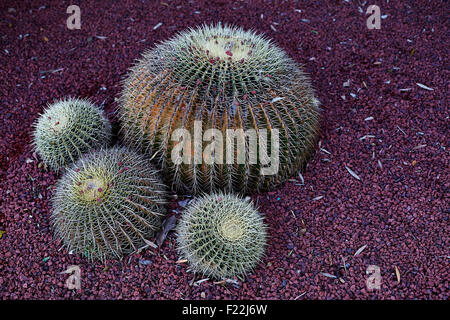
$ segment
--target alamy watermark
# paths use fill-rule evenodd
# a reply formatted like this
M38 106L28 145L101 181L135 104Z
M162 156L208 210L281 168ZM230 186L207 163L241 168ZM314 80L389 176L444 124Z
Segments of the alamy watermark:
M366 21L366 25L369 30L376 29L381 29L381 11L379 5L369 5L366 11L366 15L370 15ZM66 8L66 13L70 14L66 21L67 28L70 30L81 29L81 11L79 6L75 5L71 5Z
M66 286L69 290L73 290L73 289L77 290L81 289L81 270L79 266L77 265L71 265L64 271L60 273L63 274L71 274L66 280L65 284Z
M66 13L70 14L66 21L67 28L70 30L79 29L81 29L81 14L80 7L76 5L71 5L67 8Z
M366 270L366 274L370 275L369 276L366 280L366 285L368 290L380 290L381 288L381 271L379 266L375 265L369 265Z
M376 5L371 5L367 8L366 13L367 14L365 15L370 14L366 21L367 28L370 30L375 29L381 29L381 14L380 7Z
M278 173L279 167L279 129L261 129L257 130L253 129L226 129L224 138L221 130L212 128L207 130L202 134L202 121L194 121L194 135L193 140L190 131L185 128L178 128L172 133L171 140L177 142L171 152L171 159L174 164L200 164L204 163L208 165L219 164L259 164L262 166L261 171L261 175L274 175ZM210 143L202 150L203 142ZM268 141L268 132L270 132L270 144ZM267 149L270 147L270 157Z

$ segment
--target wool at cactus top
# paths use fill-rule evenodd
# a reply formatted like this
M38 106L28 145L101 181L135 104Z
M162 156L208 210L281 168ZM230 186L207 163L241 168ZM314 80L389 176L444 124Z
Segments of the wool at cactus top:
M219 279L243 276L254 268L263 256L266 244L266 227L261 216L250 202L245 201L234 195L218 193L201 197L191 202L183 213L177 227L177 238L180 253L183 258L187 259L193 270Z
M160 180L158 172L153 169L151 164L142 156L123 148L116 147L111 149L105 149L85 155L67 169L57 185L53 201L53 207L52 220L56 236L61 239L68 248L84 255L91 259L121 258L125 254L134 251L145 245L145 240L153 236L159 229L161 225L161 219L165 214L165 186Z
M180 192L193 193L221 190L248 193L269 188L283 181L300 169L305 162L313 147L317 133L319 116L319 103L305 73L284 51L264 36L235 27L219 25L205 26L183 32L147 51L132 69L125 82L120 104L121 128L124 143L141 151L156 155L155 159L163 169L172 187ZM275 174L263 176L261 158L255 163L219 163L217 155L226 154L224 146L215 144L212 164L185 161L181 163L174 163L172 151L180 141L173 138L177 129L183 128L192 133L196 121L201 123L202 131L216 129L222 132L225 138L227 129L254 130L259 133L264 130L279 131L279 141L269 142L268 147L275 144L279 147L279 167ZM204 139L189 141L183 137L183 156L194 154L193 147L200 145L202 151L212 142ZM240 154L250 155L250 142L246 140L243 150L233 150L234 160ZM258 142L258 148L264 148Z
M34 144L37 152L41 157L45 163L55 170L59 169L66 165L75 161L85 152L108 145L111 139L111 125L101 109L88 100L73 98L69 98L57 101L46 108L37 121L34 132Z

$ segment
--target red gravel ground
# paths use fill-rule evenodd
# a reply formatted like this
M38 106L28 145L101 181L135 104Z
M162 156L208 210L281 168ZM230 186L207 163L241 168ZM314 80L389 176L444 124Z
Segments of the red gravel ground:
M41 1L2 1L0 5L0 66L1 70L0 95L0 192L0 230L5 231L0 240L0 298L5 299L118 299L447 299L449 294L449 275L448 138L448 64L448 21L449 3L445 1L373 1L381 7L381 30L367 30L365 8L358 9L358 1L283 2L275 1L144 1L85 1L81 3L81 30L68 30L66 9L73 1ZM244 282L217 284L210 280L195 284L202 278L189 272L186 264L177 262L174 233L170 233L160 249L147 249L120 262L110 261L106 264L90 264L80 256L71 255L52 237L49 205L57 175L44 169L30 147L31 125L47 102L69 95L87 97L104 106L112 121L122 76L144 50L188 27L219 21L233 23L263 32L272 38L308 71L324 108L320 148L303 174L304 184L296 177L272 192L253 196L270 227L268 254L252 275ZM68 290L64 285L67 275L59 274L72 264L81 266L81 291ZM366 270L369 265L379 265L382 277L381 290L368 291ZM178 201L172 201L170 209L176 209ZM346 168L350 168L360 179L353 177ZM424 89L418 83L433 89Z

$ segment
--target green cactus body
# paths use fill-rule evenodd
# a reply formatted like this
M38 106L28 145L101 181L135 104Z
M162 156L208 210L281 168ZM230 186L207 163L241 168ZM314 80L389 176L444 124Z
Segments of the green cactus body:
M287 179L301 169L314 147L319 124L319 104L307 77L301 69L285 52L263 36L234 27L223 26L219 24L186 31L146 52L141 59L131 70L125 82L120 104L121 132L125 144L142 152L156 155L155 159L162 168L172 187L179 192L193 193L218 191L249 193L267 189ZM172 140L175 129L186 128L194 138L196 121L200 124L203 133L212 128L220 130L225 138L227 129L241 129L245 132L250 129L260 133L264 130L278 129L279 133L279 170L273 175L262 175L263 166L259 157L257 163L251 163L250 158L252 142L246 139L244 150L233 149L230 155L235 159L244 154L245 160L241 163L227 163L226 145L215 147L212 159L209 165L205 153L200 164L194 161L175 163L171 157L178 142ZM200 152L209 146L210 142L205 139L198 141ZM195 142L186 142L188 156L194 155L193 146ZM271 135L269 131L267 148L270 154ZM254 142L261 149L259 134Z
M68 249L83 254L91 260L104 260L110 258L121 258L126 254L134 251L145 245L145 239L152 237L161 225L161 219L165 214L166 193L165 186L160 180L159 176L147 159L125 148L116 147L111 149L104 149L86 154L68 168L57 184L53 202L52 221L56 237L60 238Z
M184 212L177 226L177 240L180 255L188 261L194 271L219 279L231 278L236 276L241 278L255 267L263 256L266 245L267 232L263 219L251 203L243 200L233 195L219 193L202 197L190 203Z
M108 145L111 140L111 125L102 110L88 100L73 98L60 100L48 106L40 116L35 126L33 143L37 152L41 157L43 161L53 169L58 170L68 164L76 161L82 154L87 152L92 149L97 149Z

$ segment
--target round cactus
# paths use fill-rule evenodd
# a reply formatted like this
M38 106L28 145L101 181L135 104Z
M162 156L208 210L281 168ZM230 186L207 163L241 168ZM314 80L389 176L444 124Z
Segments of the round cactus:
M319 103L307 77L300 67L281 49L263 36L234 27L220 25L206 26L184 32L146 52L138 63L132 68L125 82L120 102L121 134L125 144L142 152L157 153L155 159L163 170L173 188L179 192L194 193L220 191L246 193L264 190L284 181L302 168L314 146L319 124ZM174 161L173 156L185 135L179 140L175 130L185 127L191 138L183 141L182 161ZM216 129L221 132L222 144L215 142L211 153L211 142L209 138L196 135L196 126L203 135L210 129ZM234 138L235 145L228 144L228 131L242 129L238 138ZM274 164L274 160L278 160L275 170L263 171ZM239 138L243 138L242 147L237 147ZM261 142L264 131L266 146Z
M56 102L48 106L40 116L35 126L33 143L37 152L41 157L43 161L53 169L58 170L68 164L76 161L82 154L87 152L92 149L96 149L108 145L111 139L111 125L101 109L86 99L68 98Z
M250 202L245 201L233 195L219 193L205 196L191 202L184 212L177 226L177 239L180 255L188 261L194 271L219 279L231 278L235 276L242 277L256 266L264 254L267 236L266 227L261 216Z
M161 228L161 219L165 214L165 187L161 182L158 174L146 158L124 148L115 147L111 149L104 149L84 155L67 169L57 184L53 202L52 221L56 236L61 239L68 249L83 254L91 260L104 260L108 258L120 258L124 255L134 251L145 245L145 241Z

